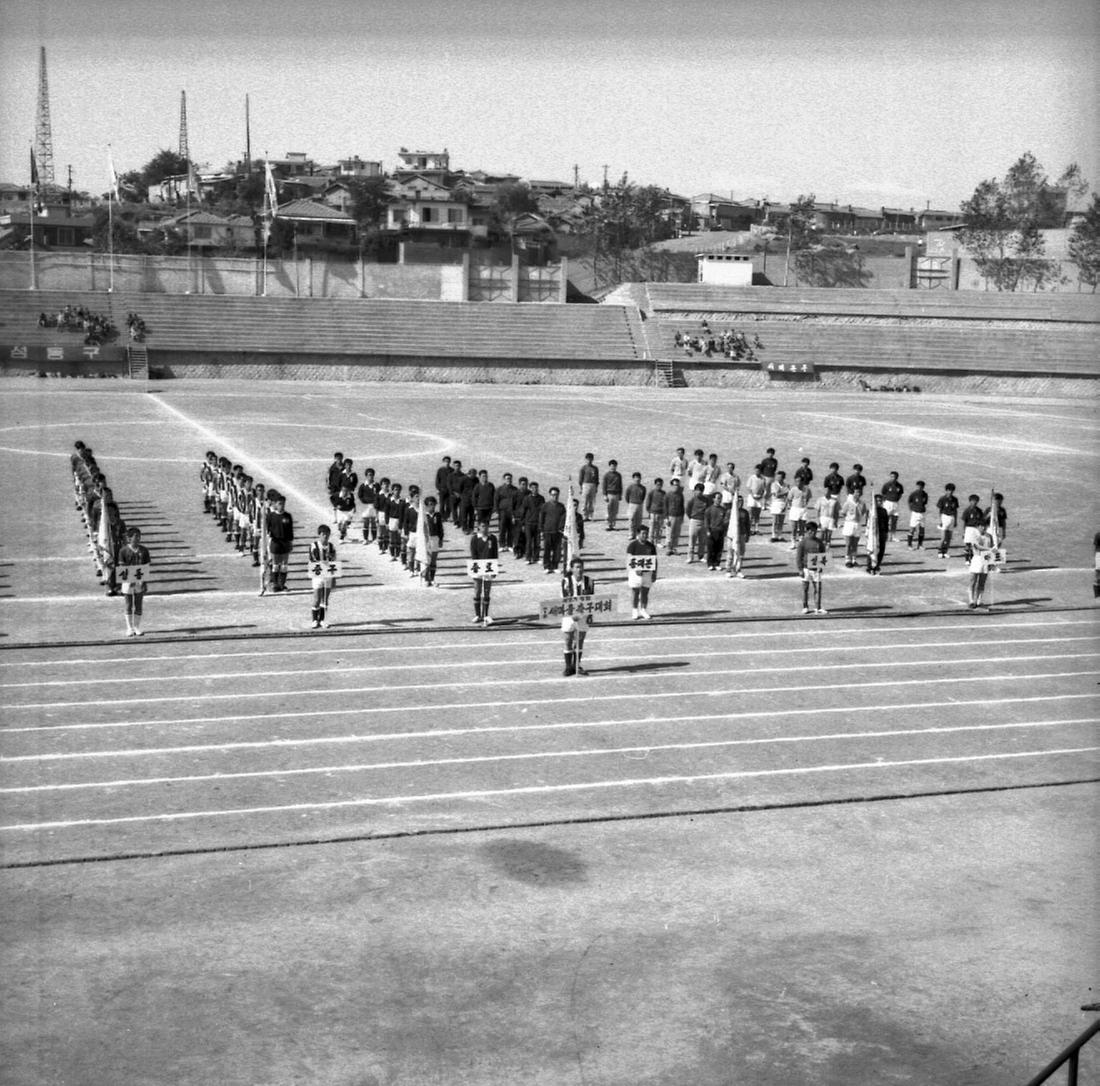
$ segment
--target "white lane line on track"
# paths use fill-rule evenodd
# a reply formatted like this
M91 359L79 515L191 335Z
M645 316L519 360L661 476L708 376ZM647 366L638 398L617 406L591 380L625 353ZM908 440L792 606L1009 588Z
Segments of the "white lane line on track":
M701 783L710 781L804 775L867 770L877 771L918 766L959 764L1083 754L1100 751L1100 747L1093 746L963 756L869 762L690 775L624 779L552 785L534 785L509 788L366 798L245 808L234 808L106 818L0 825L0 832L18 832L75 828L92 826L181 821L232 816L332 810L427 802L498 798L502 797Z
M658 724L751 721L806 715L806 709L794 709L652 717L637 717L508 725L484 725L356 735L249 741L170 748L134 748L126 750L67 752L0 757L0 764L102 757L121 757L272 746L289 747L450 738L465 736L614 727L634 727ZM981 707L1096 698L1091 692L1083 693L939 701L924 701L906 704L894 702L867 706L837 706L814 708L813 714L876 712L900 712L938 708L958 709L973 706ZM284 713L244 716L189 718L178 720L59 725L10 729L5 734L15 732L32 733L144 726L170 726L282 719L295 719L347 715L349 710L323 710L307 713ZM508 705L524 705L532 703L516 702ZM412 711L403 706L399 711Z
M205 682L254 678L281 678L319 674L316 667L300 669L255 670L172 675L172 682L188 681ZM0 690L12 689L148 683L157 679L146 676L114 676L108 677L32 681L0 684ZM879 642L872 644L846 644L829 647L828 652L905 651L915 648L935 650L972 647L972 641L886 645ZM396 664L370 662L363 665L335 664L327 673L337 672L342 675L363 672L423 671L423 662ZM481 653L482 646L475 646L480 651L474 660L447 661L448 666L504 667L545 664L545 654L536 657L486 660ZM981 648L998 645L1057 644L1080 641L1099 642L1092 636L1079 637L982 639ZM706 657L774 655L775 648L755 649L709 649ZM631 666L642 662L684 658L682 653L643 653L629 659ZM807 647L783 647L784 654L822 654L823 646L815 644ZM890 661L880 660L863 666L886 666ZM992 658L987 662L996 663L1000 658Z
M120 657L93 657L32 661L0 659L0 668L109 665L218 659L292 656L296 658L319 656L330 658L341 654L398 652L406 654L411 650L405 639L420 638L425 634L395 634L402 640L402 644L330 645L314 648L268 649L259 647L245 651L151 655L136 657L131 654ZM979 635L990 630L1026 630L1065 626L1097 627L1097 619L1087 618L988 623L977 626L972 622L935 625L877 626L847 626L840 630L817 624L802 630L801 635L812 638L822 651L844 650L847 646L843 641L834 644L827 640L830 634L846 638L852 635L913 632L964 631ZM800 633L787 628L780 630L756 629L716 630L710 633L686 633L673 626L636 626L626 636L600 635L599 645L632 644L648 641L705 641L735 639L790 638ZM514 636L491 640L480 630L475 642L470 639L427 644L415 642L416 652L476 648L480 652L487 648L504 648L521 646ZM552 626L519 631L543 638L559 633ZM924 647L926 643L905 643L905 647Z
M512 754L471 756L373 763L336 765L151 778L134 778L103 781L5 787L0 788L0 794L17 794L165 784L184 784L245 779L276 778L309 775L429 768L445 766L523 761L541 759L599 757L636 754L647 757L653 753L776 744L792 744L847 740L889 739L905 737L1034 728L1046 728L1100 723L1100 717L1070 719L935 727L884 731L784 736L604 748L525 752Z
M235 691L209 694L153 696L124 699L83 699L78 701L14 704L5 706L5 712L117 705L143 705L181 702L242 701L247 699L379 694L418 691L496 688L507 686L542 686L562 683L561 677L533 678L525 676L518 678L502 678L471 682L386 684L378 686L326 687L290 691L275 689L256 691ZM752 667L750 675L829 672L876 669L881 667L902 668L918 667L939 668L976 664L983 665L1094 658L1097 654L1091 652L999 657L993 660L986 657L961 657L949 659L888 661L882 663L867 661L843 664L830 661L816 665L792 666ZM633 682L652 679L668 680L667 672L630 672L608 676L593 670L593 677L623 679ZM728 674L746 674L746 669L708 669L706 675L709 679ZM695 691L695 697L715 696L716 692L704 689ZM753 693L755 689L748 689L736 693ZM859 686L875 685L860 681ZM1030 679L1025 675L1012 678Z

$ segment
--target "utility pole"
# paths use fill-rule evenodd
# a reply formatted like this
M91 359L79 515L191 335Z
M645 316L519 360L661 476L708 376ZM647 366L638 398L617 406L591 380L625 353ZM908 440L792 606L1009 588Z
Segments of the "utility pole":
M185 90L181 92L179 127L179 138L178 155L190 165L190 158L187 119L186 98Z
M55 178L54 172L52 140L45 46L40 48L38 90L36 117L35 155L40 184L44 187L53 187Z

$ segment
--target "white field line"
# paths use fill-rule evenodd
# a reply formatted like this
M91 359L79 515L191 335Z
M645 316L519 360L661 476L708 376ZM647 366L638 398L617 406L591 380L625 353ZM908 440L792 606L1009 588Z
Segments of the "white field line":
M849 647L846 641L830 642L826 640L830 632L846 638L852 635L913 632L964 631L978 635L989 630L1043 629L1062 626L1087 626L1099 629L1096 639L1100 645L1100 626L1095 618L988 623L977 627L972 623L960 623L887 627L881 626L847 627L840 631L816 625L809 631L753 629L719 630L703 634L678 632L679 627L651 626L631 627L631 634L623 636L600 634L599 645L632 644L649 641L672 641L759 640L765 637L790 639L794 636L810 636L822 651L844 651ZM158 655L72 658L32 661L0 659L0 668L24 669L29 667L109 665L218 659L292 656L298 658L317 656L330 658L335 654L332 646L312 648L268 649L260 647L243 651L199 653L173 653ZM335 651L339 654L399 652L403 653L476 648L480 652L487 648L523 647L514 637L492 640L479 635L475 641L469 639L427 644L419 643L349 645L342 642ZM542 637L557 633L556 628L546 627L519 631ZM905 642L903 648L935 647L937 643ZM426 635L409 633L400 636L404 640Z
M254 670L171 675L172 682L189 681L205 682L254 678L288 677L319 674L317 667L298 669ZM148 676L114 676L108 677L32 681L0 684L0 690L74 686L117 685L127 683L147 683L157 680ZM936 650L973 647L974 641L890 645L885 647L879 642L872 644L847 644L829 648L828 652L905 651L916 648ZM485 659L480 645L469 645L479 651L471 660L447 660L447 667L505 667L545 664L546 654L527 658ZM362 672L421 671L425 668L424 662L396 664L370 662L363 665L336 664L327 671L343 675ZM1090 636L1077 637L981 639L981 648L997 645L1055 644L1082 641L1095 642L1100 653L1100 642ZM775 648L755 649L711 649L706 652L708 660L716 657L774 655ZM643 653L629 659L633 662L657 661L684 658L682 653ZM822 654L823 646L814 644L806 647L782 647L783 654ZM872 666L885 666L890 662L879 659ZM175 657L176 661L187 661L190 657ZM1002 658L991 658L990 663Z
M612 780L550 785L534 785L508 788L365 798L243 808L215 809L158 814L0 825L0 832L23 832L95 826L180 821L244 815L283 814L304 811L320 811L442 801L473 800L506 797L698 783L711 781L760 778L869 770L873 771L920 766L959 764L1092 753L1098 751L1100 747L1078 747L950 757L867 762L789 768Z
M1074 719L952 726L816 735L800 735L724 740L558 751L538 751L499 755L486 755L371 763L292 768L151 778L127 778L103 781L5 787L0 789L0 794L17 794L165 784L188 784L221 781L326 774L433 768L447 766L510 762L546 759L640 755L642 759L656 753L778 744L796 744L844 740L891 739L905 737L1034 728L1045 728L1100 723L1100 717Z
M265 464L260 462L230 442L223 436L165 401L155 394L148 394L148 401L153 403L206 438L212 447L219 448L230 455L232 460L250 467L249 474L266 479L269 486L273 485L286 496L294 498L296 508L314 511L321 521L327 521L331 514L331 509L327 509L299 490L283 478L270 472Z
M106 721L88 724L50 724L3 728L0 738L22 732L71 732L92 731L107 727L158 727L197 724L225 724L231 721L310 720L326 716L363 716L384 713L415 713L424 709L436 711L482 709L526 711L526 706L547 704L545 698L528 698L509 701L458 702L439 705L367 705L328 709L245 714L235 713L224 716L193 716L164 720ZM576 702L587 705L595 702L644 700L655 701L665 698L684 698L682 689L631 694L592 694L578 698L553 698L555 706ZM1099 670L1085 671L1052 671L1020 677L1013 674L991 674L961 677L955 682L1008 682L1022 679L1031 682L1041 679L1071 679L1098 676ZM793 687L761 687L700 692L705 696L753 695L806 692L806 685L802 683ZM881 682L860 682L860 690L876 687L914 687L927 684L928 679L887 679ZM814 691L851 690L850 681L815 685ZM814 709L814 713L833 712L858 712L858 706L839 706L834 709ZM993 704L988 698L975 702L945 702L946 705ZM1090 694L1056 694L1056 698L1094 697ZM708 716L692 715L686 720L708 720ZM917 702L912 707L916 709L929 702ZM1028 699L1008 698L1009 703Z
M225 743L198 744L165 748L139 748L93 751L73 751L0 757L0 764L116 757L128 757L267 748L289 748L434 739L547 731L551 732L598 728L747 721L752 722L793 717L819 716L838 713L853 714L864 712L901 713L939 708L957 710L973 707L1011 706L1042 702L1095 699L1092 693L1045 695L1021 698L1014 697L884 704L816 708L809 714L804 708L652 717L636 717L508 725L482 725L394 732L254 741L241 740ZM22 732L69 730L132 725L92 725L65 725L16 729ZM174 726L197 723L225 723L221 718L199 718L155 723ZM288 714L264 714L258 717L234 717L233 720L286 719ZM321 711L311 716L336 715L333 711Z
M498 688L506 686L542 686L562 683L562 677L533 678L525 676L518 678L503 678L466 682L387 684L378 686L318 687L290 691L274 689L255 691L231 691L209 694L152 696L124 699L84 699L77 701L30 703L5 706L7 712L18 711L117 705L145 705L183 702L242 701L247 699L350 695L388 694L423 691ZM864 661L842 664L830 661L816 665L753 667L748 675L810 673L876 669L884 667L897 668L925 667L939 669L948 667L1096 658L1092 652L1000 657L992 660L986 657L959 657L951 659L911 660L880 662ZM667 680L670 676L661 671L597 676L603 679L622 679L634 683L641 680ZM745 669L707 669L706 676L710 679L729 674L746 675ZM714 695L713 691L699 690L692 693L698 697ZM864 687L870 684L860 680L849 683ZM749 688L736 693L755 693L754 688ZM1028 679L1033 677L1024 675L1011 678ZM488 701L488 706L505 703ZM684 691L676 691L677 696L685 696ZM159 680L149 679L151 685Z

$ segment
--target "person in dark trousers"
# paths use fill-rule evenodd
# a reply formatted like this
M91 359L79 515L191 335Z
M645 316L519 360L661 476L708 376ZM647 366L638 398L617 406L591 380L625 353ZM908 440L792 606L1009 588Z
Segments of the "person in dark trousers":
M478 485L479 476L477 470L471 467L460 481L459 496L458 526L464 533L469 534L473 532L476 520L475 501L475 491Z
M285 508L285 499L278 491L269 491L269 501L272 507L267 517L268 552L271 562L271 587L274 592L285 592L290 554L293 546L294 530L293 517Z
M599 470L594 464L594 453L585 453L585 463L579 468L578 479L581 497L583 518L590 521L594 515L595 499L599 482Z
M513 482L513 477L511 473L504 473L501 484L496 487L494 497L494 508L497 516L498 526L498 541L501 551L511 551L513 546L515 531L514 527L515 505L519 492Z
M466 477L460 460L455 459L452 464L449 486L450 494L450 514L455 528L461 527L459 504L463 482Z
M517 492L513 500L513 527L512 538L506 541L515 559L523 559L525 554L525 526L524 522L527 500L530 493L528 479L521 476L518 481Z
M887 512L889 524L889 542L896 542L899 503L905 491L899 480L899 475L897 471L891 471L887 481L881 489L881 495L883 499L883 505Z
M475 616L473 620L475 624L491 625L493 621L489 613L492 579L482 568L475 568L471 575L474 582L474 604ZM489 521L479 521L476 526L476 530L469 542L469 556L477 564L486 560L499 558L499 547L497 537L489 532Z
M544 572L548 574L556 573L561 561L562 534L565 526L566 508L558 499L560 491L557 487L550 487L547 499L540 508L539 517L539 528L542 538Z
M937 508L940 515L940 522L941 540L938 553L939 557L948 558L953 533L957 525L959 502L955 493L956 487L952 482L945 485L945 492L937 501Z
M451 493L450 484L452 472L452 461L450 456L443 456L440 467L436 470L435 487L438 497L439 513L444 517L448 517L450 513Z
M527 564L532 565L538 562L540 553L540 531L539 527L541 508L546 499L539 493L539 484L535 481L531 481L524 505L524 543L523 552L526 557Z
M495 506L496 486L488 480L488 472L484 469L478 472L471 496L474 509L475 521L479 522L483 520L488 524L491 520Z
M611 459L608 463L608 469L604 474L601 486L606 505L607 531L615 531L624 489L622 474L618 471L617 460Z
M437 509L437 499L431 496L424 498L424 509L423 514L426 524L428 559L421 573L426 584L431 587L435 587L435 580L437 569L438 552L442 549L444 538L444 517Z
M592 621L589 614L581 616L564 615L562 622L562 629L564 636L564 658L565 664L563 675L568 676L577 675L584 676L588 674L581 664L585 637ZM595 589L593 580L584 573L583 560L578 557L571 562L569 574L561 579L561 593L563 600L593 596Z

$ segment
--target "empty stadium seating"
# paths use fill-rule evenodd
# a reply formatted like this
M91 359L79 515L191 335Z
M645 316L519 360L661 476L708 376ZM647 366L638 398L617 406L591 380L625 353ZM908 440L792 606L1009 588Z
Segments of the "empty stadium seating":
M18 327L18 342L47 343L66 333L37 329L38 311L55 312L66 304L85 305L101 313L109 309L122 331L119 342L126 343L125 316L130 311L138 312L147 325L147 345L154 362L157 350L208 352L288 353L385 356L635 360L645 356L637 311L625 307L588 305L476 303L362 299L272 298L213 295L50 293L0 291L0 336L7 342Z

